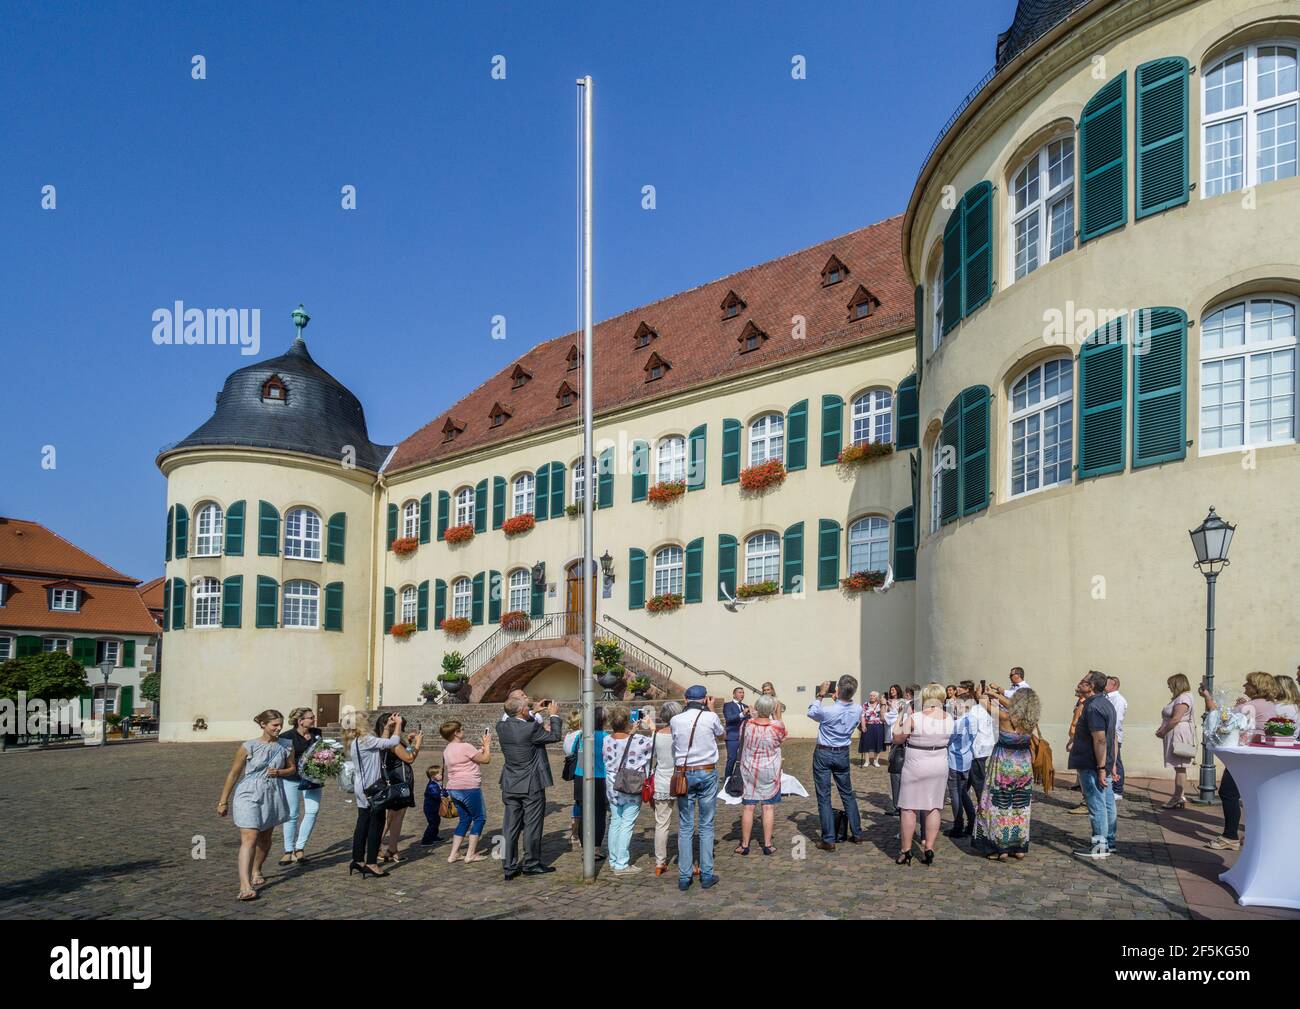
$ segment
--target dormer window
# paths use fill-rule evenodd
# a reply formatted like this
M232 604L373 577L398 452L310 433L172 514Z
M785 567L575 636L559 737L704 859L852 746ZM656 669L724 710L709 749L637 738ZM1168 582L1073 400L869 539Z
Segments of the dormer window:
M456 421L449 416L445 422L442 429L444 443L453 441L457 436L463 432L465 428L465 424Z
M79 589L71 588L55 588L51 590L50 609L54 611L75 612L78 608Z
M567 407L572 405L577 401L578 395L577 391L566 381L561 383L557 395L557 409Z
M283 404L287 402L287 388L283 380L277 375L272 375L263 383L261 391L261 398L263 402L269 402Z
M572 371L579 369L580 357L578 349L575 343L570 349L566 357L567 366L567 370Z
M876 306L880 306L880 300L860 284L852 299L849 303L849 321L857 321L868 317Z
M758 349L767 338L767 334L762 331L753 321L749 320L738 338L741 353L746 353Z
M503 425L512 415L511 411L499 402L496 402L489 414L491 428L497 428Z
M649 346L652 340L658 336L657 332L650 327L642 320L634 334L634 349L643 349Z
M847 267L836 256L832 255L821 272L823 287L831 286L846 278L849 272Z
M526 369L521 365L516 365L512 375L513 384L511 388L518 389L525 385L532 377L532 373Z
M721 306L724 321L725 320L737 317L746 304L734 291L729 291Z
M646 382L656 381L662 378L671 365L656 353L652 353L644 368L646 375Z

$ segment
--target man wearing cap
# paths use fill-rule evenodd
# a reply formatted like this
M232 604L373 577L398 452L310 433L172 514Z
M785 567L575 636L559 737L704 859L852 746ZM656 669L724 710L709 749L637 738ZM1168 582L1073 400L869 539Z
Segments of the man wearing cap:
M831 802L831 783L833 777L847 816L848 840L854 844L862 842L859 810L852 786L849 768L849 745L854 731L858 726L861 708L852 701L858 685L854 677L844 674L833 687L829 680L819 688L816 699L808 708L808 717L819 723L818 741L814 751L812 770L818 805L822 836L817 848L834 852L836 837L833 808ZM834 702L830 707L823 706L823 700L833 698Z
M686 892L693 880L692 848L698 810L700 876L702 889L709 889L719 880L713 870L714 823L718 786L716 766L718 759L717 739L725 736L725 729L714 711L714 700L703 685L693 685L685 691L686 708L669 721L673 742L675 769L685 768L687 794L677 798L679 830L678 847L679 889Z

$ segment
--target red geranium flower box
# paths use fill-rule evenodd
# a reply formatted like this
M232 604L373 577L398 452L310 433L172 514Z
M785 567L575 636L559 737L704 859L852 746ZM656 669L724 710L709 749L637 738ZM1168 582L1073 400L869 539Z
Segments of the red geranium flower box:
M763 492L770 488L778 486L783 483L787 475L787 471L783 462L777 459L772 459L762 463L742 470L739 477L741 488L749 492Z
M390 633L396 640L405 640L417 631L417 625L412 622L395 623L390 629Z
M849 446L842 450L838 457L838 462L843 465L853 465L872 461L893 454L895 448L891 443L869 442Z
M472 522L450 527L444 531L444 541L451 545L467 542L473 539L475 532Z
M686 485L684 480L660 482L649 488L647 495L650 502L657 504L667 504L679 498L685 493Z
M419 544L418 538L414 537L401 537L394 539L392 545L392 549L395 554L403 557L415 552L418 548Z
M502 528L506 536L510 537L523 534L533 529L536 523L535 516L530 513L508 519L503 523Z
M471 627L471 621L467 618L459 617L444 618L440 628L446 633L450 635L457 636L467 634Z
M777 581L768 580L762 582L743 584L738 587L735 594L739 598L751 598L778 594L779 588Z
M847 591L855 593L869 590L883 585L887 574L880 571L866 571L864 572L856 572L845 578L841 579L841 587Z
M667 593L651 597L646 604L646 610L652 613L670 612L679 608L683 602L683 595L675 593Z
M501 615L500 624L503 629L516 632L528 630L531 626L531 619L525 611L509 611Z

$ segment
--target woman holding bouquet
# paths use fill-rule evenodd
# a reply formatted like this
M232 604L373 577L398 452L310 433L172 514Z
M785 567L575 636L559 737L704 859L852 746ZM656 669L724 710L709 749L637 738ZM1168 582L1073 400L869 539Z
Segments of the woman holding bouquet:
M304 861L306 847L320 809L322 790L322 784L302 777L300 771L303 766L305 756L319 745L322 733L316 726L315 714L311 708L299 707L291 711L288 719L289 729L279 735L279 741L292 747L296 771L292 776L283 778L282 782L289 811L289 818L283 825L284 854L277 864L288 865ZM299 823L298 816L300 799L305 813Z
M241 886L239 897L240 901L255 900L258 895L255 887L265 884L261 870L271 846L274 827L285 822L290 814L280 779L293 775L296 770L292 749L278 738L284 722L283 715L274 709L267 709L253 719L262 731L259 737L242 743L236 752L218 803L217 812L223 818L229 813L233 791L233 821L240 830L238 865Z

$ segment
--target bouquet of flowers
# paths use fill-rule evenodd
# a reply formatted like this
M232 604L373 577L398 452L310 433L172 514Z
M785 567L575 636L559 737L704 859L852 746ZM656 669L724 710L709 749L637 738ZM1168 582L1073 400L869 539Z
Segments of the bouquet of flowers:
M1265 723L1265 732L1267 736L1295 738L1296 733L1296 722L1287 716L1276 715L1267 719Z
M304 754L298 766L298 773L303 780L319 786L324 784L326 780L334 778L340 774L344 762L341 744L321 739L314 742Z
M1207 714L1204 730L1211 750L1238 745L1242 733L1254 728L1253 714L1245 714L1227 707L1219 706Z

